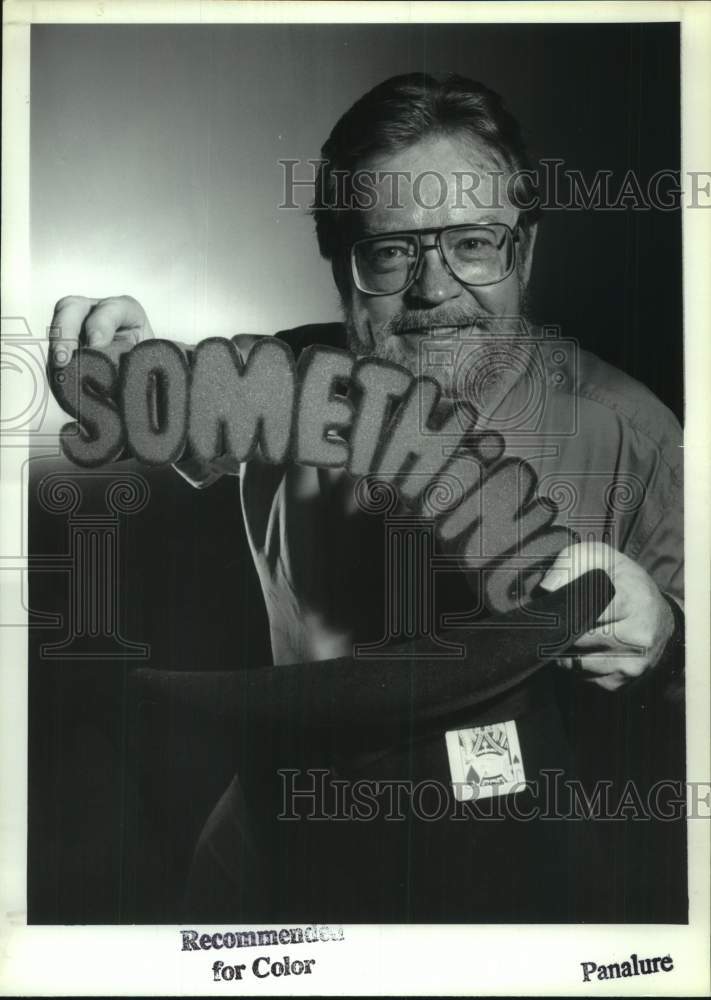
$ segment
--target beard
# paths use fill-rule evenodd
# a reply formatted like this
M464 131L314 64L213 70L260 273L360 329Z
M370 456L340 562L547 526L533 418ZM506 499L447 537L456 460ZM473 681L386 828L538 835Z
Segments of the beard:
M521 376L528 363L530 347L527 340L528 320L522 295L521 315L513 317L499 316L454 305L429 310L405 309L378 328L369 329L366 335L357 329L352 309L344 302L344 318L350 350L359 358L375 358L401 366L414 376L434 379L440 387L443 401L453 402L470 406L480 413L490 407Z

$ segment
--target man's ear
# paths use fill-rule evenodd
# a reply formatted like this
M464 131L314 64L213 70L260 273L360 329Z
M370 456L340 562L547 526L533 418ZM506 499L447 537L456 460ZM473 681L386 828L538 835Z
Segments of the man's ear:
M534 250L536 242L538 227L538 223L532 223L526 230L525 241L523 249L521 267L520 271L522 284L524 288L528 286L531 272Z

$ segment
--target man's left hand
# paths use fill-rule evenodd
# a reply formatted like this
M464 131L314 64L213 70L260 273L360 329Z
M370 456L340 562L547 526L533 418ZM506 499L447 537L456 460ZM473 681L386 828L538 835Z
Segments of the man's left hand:
M649 574L631 559L603 543L587 542L569 546L562 550L540 584L544 588L553 592L591 569L602 569L609 575L615 588L615 596L598 620L595 628L581 636L571 650L571 654L558 661L562 666L581 671L581 677L607 690L615 691L641 676L658 662L674 630L674 616L666 600Z

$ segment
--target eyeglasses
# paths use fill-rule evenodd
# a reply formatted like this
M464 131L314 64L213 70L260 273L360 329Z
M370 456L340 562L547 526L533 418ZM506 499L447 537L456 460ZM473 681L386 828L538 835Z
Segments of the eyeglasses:
M462 284L476 287L495 284L507 278L514 270L516 258L515 246L519 239L520 229L518 223L513 229L502 222L482 225L460 225L378 235L358 240L353 243L350 251L352 275L357 288L362 292L376 296L396 294L405 291L416 279L420 272L425 252L437 249L445 265L454 278ZM435 235L434 244L422 245L422 236Z

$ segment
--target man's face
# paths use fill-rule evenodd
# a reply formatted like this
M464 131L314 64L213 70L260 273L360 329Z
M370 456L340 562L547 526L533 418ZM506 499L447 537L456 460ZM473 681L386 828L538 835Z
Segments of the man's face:
M437 379L447 397L453 394L451 366L443 365L441 359L455 352L460 365L468 342L472 346L479 335L510 336L516 325L510 319L519 317L530 264L530 251L525 255L519 242L516 250L517 263L513 273L497 284L474 287L460 283L448 269L437 249L424 252L421 267L413 283L402 292L374 297L357 289L350 274L351 294L344 302L350 347L358 356L376 356L399 364L416 375L425 374ZM362 213L359 237L461 224L504 223L514 229L520 211L506 200L506 176L488 148L469 138L428 138L402 151L360 164L363 170L407 173L399 185L399 208L392 196L392 180L384 179L378 187L378 205ZM423 236L423 247L434 243L435 235ZM467 188L474 186L475 202L466 193ZM444 180L428 175L427 171L436 171ZM441 207L426 207L442 202Z

